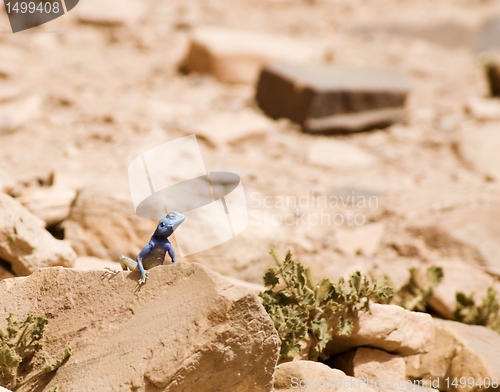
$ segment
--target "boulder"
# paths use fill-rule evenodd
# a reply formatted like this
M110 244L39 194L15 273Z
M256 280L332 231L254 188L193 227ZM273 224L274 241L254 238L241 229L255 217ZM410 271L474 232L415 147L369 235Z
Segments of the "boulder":
M93 256L103 259L118 261L121 254L135 259L140 250L147 244L157 225L157 221L149 220L137 216L129 199L123 198L93 189L84 189L78 196L71 208L69 217L63 223L65 239L69 241L79 256Z
M174 265L156 267L150 270L146 284L138 286L138 272L121 272L115 275L96 271L77 271L73 269L55 268L41 269L28 277L11 279L0 282L0 323L10 311L23 316L33 313L42 314L49 319L45 335L45 350L54 358L69 341L72 345L73 354L50 381L50 385L58 385L61 390L88 391L158 390L167 391L269 391L279 351L279 338L273 324L256 295L246 289L227 281L200 264L194 263L178 263Z
M72 266L76 255L68 242L55 239L44 227L45 223L31 213L17 201L13 198L5 194L0 192L0 258L11 264L11 268L14 273L19 276L28 275L40 267L57 266L63 266L68 267Z
M438 313L442 318L453 319L453 313L456 307L456 293L461 292L468 296L472 295L477 305L480 304L485 296L488 288L497 286L493 277L476 266L467 263L458 259L443 259L432 264L442 268L444 276L441 282L434 288L432 296L429 303L430 307Z
M272 63L265 66L261 72L257 86L256 99L262 110L272 118L287 118L301 125L304 131L312 133L344 133L361 131L389 125L402 119L405 101L410 89L410 80L405 76L398 73L378 69L346 67L326 65Z
M351 336L337 336L326 346L325 353L330 356L345 352L357 347L368 346L404 356L428 352L434 344L434 330L432 318L429 314L408 311L399 306L393 305L370 304L370 312L359 311L351 316L354 324Z
M493 390L497 389L500 381L500 334L483 326L475 326L447 320L434 319L436 338L435 344L430 352L405 358L407 376L413 379L422 379L433 387L442 391L456 391L457 389L453 382L460 382L460 377L467 381L470 376L474 381L474 386L466 383L465 387L459 387L458 390L465 392L477 391L487 389L485 383L489 382L489 387ZM496 378L496 387L492 384ZM479 382L484 386L480 387Z
M284 36L253 31L247 31L222 27L210 26L202 26L194 29L188 50L180 66L180 71L187 72L210 73L223 83L245 83L252 84L256 82L262 65L268 61L305 62L311 61L316 62L321 61L325 55L325 46L316 42L304 41L297 40Z
M375 389L369 388L367 384L356 378L348 376L340 370L331 368L324 364L317 362L301 360L279 364L276 368L274 376L274 392L291 392L304 389L311 390L336 390L343 389L347 391L354 391L373 392Z
M333 366L343 371L348 375L360 379L366 379L368 384L375 384L377 390L385 391L389 392L395 389L401 389L398 384L405 386L405 362L402 356L390 354L381 350L362 347L341 355L335 359Z

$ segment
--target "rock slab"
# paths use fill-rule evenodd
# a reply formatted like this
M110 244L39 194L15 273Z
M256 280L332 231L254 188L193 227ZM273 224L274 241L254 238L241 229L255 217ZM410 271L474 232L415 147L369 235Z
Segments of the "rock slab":
M327 65L271 63L265 66L261 72L257 86L256 99L262 110L272 118L288 118L300 124L305 132L318 133L341 133L361 131L378 127L384 127L402 119L405 101L410 88L410 80L404 75L386 70L354 68Z
M76 257L75 253L68 242L55 239L44 227L46 223L32 214L15 199L5 194L0 192L0 258L11 264L12 271L18 276L29 275L40 267L59 266L71 267Z
M258 78L261 67L266 62L270 61L303 62L311 61L316 62L322 60L325 54L325 46L314 42L298 41L285 36L213 26L200 26L193 31L188 50L180 66L180 70L187 73L194 72L212 75L222 82L227 83L237 83L254 84Z
M455 378L465 377L466 381L469 377L484 384L488 378L492 390L497 390L500 382L500 334L482 326L474 326L447 320L434 319L436 334L436 343L429 353L405 358L407 376L414 379L433 380L433 387L443 391L453 391L468 392L484 390L479 384L471 386L466 384L464 388L456 388L451 384ZM496 388L492 383L496 379Z
M434 344L434 329L432 318L429 314L408 311L399 306L392 305L370 304L370 312L359 312L353 316L353 329L350 336L337 336L326 346L325 353L329 356L339 354L361 346L368 346L404 356L428 352Z
M271 320L260 303L257 296L246 289L231 283L198 263L179 263L174 265L152 268L146 285L138 286L138 272L120 272L116 276L96 271L78 271L59 267L42 269L26 278L8 279L0 282L0 323L10 311L24 316L30 313L42 314L49 318L46 333L49 355L56 356L69 340L72 344L73 354L67 363L57 371L50 383L68 391L236 391L269 391L279 351L279 338ZM48 391L49 384L43 390Z

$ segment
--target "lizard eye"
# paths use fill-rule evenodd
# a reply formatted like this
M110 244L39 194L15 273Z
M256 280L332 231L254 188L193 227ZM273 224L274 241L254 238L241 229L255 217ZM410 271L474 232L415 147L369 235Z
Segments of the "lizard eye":
M164 222L160 222L159 226L160 224L160 227L164 227L165 225L165 223Z

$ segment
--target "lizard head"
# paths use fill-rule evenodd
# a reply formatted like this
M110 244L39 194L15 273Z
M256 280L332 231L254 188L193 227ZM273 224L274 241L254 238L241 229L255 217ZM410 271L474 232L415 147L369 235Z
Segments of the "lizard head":
M185 218L180 212L175 211L171 211L164 217L159 220L157 228L154 235L160 237L166 237L170 236L181 223L184 222Z

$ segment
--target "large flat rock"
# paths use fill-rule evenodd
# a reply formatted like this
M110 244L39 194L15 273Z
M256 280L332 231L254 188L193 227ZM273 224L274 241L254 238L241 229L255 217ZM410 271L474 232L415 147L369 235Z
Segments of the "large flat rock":
M325 46L315 41L306 41L294 39L284 36L273 34L214 26L200 26L193 31L187 52L180 66L184 72L194 72L211 74L221 82L230 83L244 83L253 84L257 79L261 68L264 63L270 61L303 62L317 62L322 60L325 54Z
M335 336L325 349L325 353L330 356L345 352L358 347L367 346L380 349L395 354L405 356L428 352L434 344L434 329L431 315L424 313L412 312L395 305L370 304L370 312L358 312L352 319L354 326L350 336Z
M362 131L373 128L386 126L402 119L405 101L410 88L410 81L404 74L378 69L334 66L330 65L272 63L265 66L261 72L257 86L256 99L259 105L270 117L277 118L285 117L300 124L305 131L313 133L338 133Z
M434 388L439 386L439 390L467 392L486 390L478 384L484 384L489 381L490 390L498 390L498 384L500 380L500 334L482 326L473 326L446 320L434 319L436 334L436 343L429 353L406 358L406 366L407 376L427 381L432 380ZM461 376L466 380L471 376L475 385L463 384L457 388L452 385L454 379L460 380ZM497 388L492 384L496 380Z
M235 391L269 391L279 349L279 339L272 323L256 295L241 286L235 285L197 263L179 263L175 265L152 268L146 285L138 286L138 272L121 272L115 276L97 271L77 271L72 269L56 268L41 269L27 278L8 279L0 282L0 323L10 311L23 316L31 313L42 314L49 318L45 347L54 358L68 341L72 342L73 354L67 363L59 369L49 384L68 391ZM39 390L47 391L49 386Z

